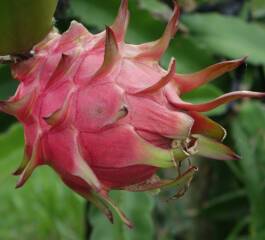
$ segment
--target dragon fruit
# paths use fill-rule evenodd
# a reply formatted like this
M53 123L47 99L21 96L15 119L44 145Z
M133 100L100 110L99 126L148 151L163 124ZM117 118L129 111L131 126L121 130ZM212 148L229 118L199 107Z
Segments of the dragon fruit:
M25 147L23 161L14 174L20 176L16 187L21 187L37 167L45 164L51 166L59 175L65 184L79 194L95 204L113 222L111 208L115 210L122 220L131 228L131 223L122 211L118 208L110 197L109 192L114 189L132 191L148 191L180 184L188 185L198 168L190 164L184 172L178 171L175 179L161 180L155 174L161 168L179 168L179 164L193 155L225 160L237 159L239 157L229 148L221 143L226 135L225 129L201 113L211 110L220 105L242 97L265 97L264 93L241 91L226 94L209 102L195 105L181 100L180 96L243 64L245 59L221 62L193 74L179 74L175 72L176 62L173 57L166 71L158 64L177 28L179 21L179 8L175 4L173 14L161 38L156 41L139 45L126 44L124 40L129 16L127 0L122 0L118 15L114 23L103 32L93 35L80 23L73 21L68 31L62 34L53 31L40 43L34 47L34 56L27 60L12 64L12 75L21 82L16 94L7 101L0 101L0 110L14 116L23 124L25 132Z

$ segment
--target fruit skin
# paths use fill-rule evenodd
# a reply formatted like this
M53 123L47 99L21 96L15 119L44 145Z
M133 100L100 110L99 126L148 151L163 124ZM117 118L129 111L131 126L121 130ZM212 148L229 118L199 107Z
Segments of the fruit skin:
M5 36L0 38L0 55L10 55L21 54L26 52L30 50L33 46L41 41L48 34L52 27L52 20L57 4L57 0L13 0L1 0L0 5L0 14L1 18L0 25L0 30L1 36Z
M115 205L108 195L109 190L118 189L133 191L148 191L176 185L186 188L197 170L195 166L190 165L186 171L178 175L175 179L161 180L153 175L161 168L177 167L183 161L194 155L226 160L238 159L237 155L228 147L221 143L227 132L218 124L200 113L241 97L265 97L264 93L244 91L229 93L207 103L194 105L181 100L181 95L235 68L244 63L244 59L221 62L196 73L183 75L175 73L176 61L172 59L166 71L159 64L159 60L167 48L171 38L176 32L179 16L179 9L176 4L172 17L161 38L156 41L139 45L126 44L124 41L129 15L127 7L129 1L123 0L117 17L113 25L100 34L92 35L80 24L73 21L68 31L61 35L53 31L39 44L34 48L35 54L31 59L11 65L13 76L21 82L16 94L7 101L0 102L0 110L13 115L25 126L25 149L23 162L14 174L20 176L16 187L21 187L30 176L36 167L45 164L50 165L60 176L66 185L95 204L113 222L113 218L109 206L113 208L128 226L133 226L121 210Z

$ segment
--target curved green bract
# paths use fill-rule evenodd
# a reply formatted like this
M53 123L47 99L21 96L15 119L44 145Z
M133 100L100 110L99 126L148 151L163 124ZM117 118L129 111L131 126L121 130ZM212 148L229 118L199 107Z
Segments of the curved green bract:
M52 20L57 4L57 0L0 0L0 55L11 55L23 53L29 51L32 47L43 39L47 34L50 30L52 26Z

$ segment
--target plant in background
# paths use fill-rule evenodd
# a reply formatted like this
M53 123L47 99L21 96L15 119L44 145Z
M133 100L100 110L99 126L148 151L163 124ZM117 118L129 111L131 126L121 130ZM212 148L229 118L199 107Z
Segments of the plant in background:
M173 14L161 38L153 42L136 45L128 44L124 42L129 16L127 0L123 0L116 21L103 32L93 35L81 24L73 21L69 30L61 35L53 30L41 43L34 47L34 56L23 62L11 64L13 76L21 82L16 94L7 101L0 101L0 110L14 116L23 124L25 132L25 148L23 161L14 174L20 176L16 187L21 187L31 175L36 167L46 164L51 166L60 176L66 185L96 205L113 222L113 217L109 207L113 208L124 222L131 228L132 224L109 196L109 192L113 189L132 191L148 191L180 184L185 191L197 169L191 162L183 173L179 168L180 164L194 155L223 160L237 159L238 157L231 149L221 143L227 134L223 127L200 113L209 111L221 105L242 97L265 97L264 93L245 91L232 92L206 103L194 104L183 101L180 96L243 64L245 59L221 62L193 74L175 74L176 60L172 59L166 71L159 64L159 60L167 48L177 29L180 9L175 5ZM161 168L176 168L177 178L162 180L154 174ZM181 195L182 190L175 195Z

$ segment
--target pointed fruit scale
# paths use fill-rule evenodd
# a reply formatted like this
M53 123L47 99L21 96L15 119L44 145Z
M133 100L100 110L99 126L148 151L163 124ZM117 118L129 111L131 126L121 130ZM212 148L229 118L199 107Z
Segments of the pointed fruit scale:
M120 54L118 43L114 32L110 27L106 27L105 47L104 60L102 65L96 73L95 72L94 78L97 79L110 72L113 67L120 58L121 57Z
M147 43L137 46L139 53L134 56L134 59L141 60L139 59L146 60L159 61L162 56L168 47L169 44L171 39L175 34L179 23L180 9L174 0L174 8L172 16L168 23L164 32L161 38L153 42Z
M66 113L64 109L62 108L60 109L55 112L50 116L49 117L45 117L43 118L48 125L53 126L57 125L57 124L61 122L64 117L65 114L66 116Z
M88 185L92 187L92 189L96 192L100 192L102 188L100 180L97 177L94 172L84 158L83 159L82 153L79 146L78 133L74 130L73 129L74 134L73 135L73 144L74 144L72 153L74 158L73 161L74 161L74 165L72 174L79 177L85 181Z
M243 64L245 61L246 57L236 60L226 61L212 65L198 72L190 74L175 74L174 80L177 85L178 89L180 90L181 94L188 92L210 81L215 79L222 75L235 69L239 66Z
M225 129L220 125L209 118L197 112L188 112L188 115L192 117L194 119L194 123L191 130L191 134L199 134L215 139L219 141L223 141L225 139L226 135L227 134Z
M0 44L0 55L12 55L24 53L30 50L36 44L42 40L48 33L52 28L52 20L57 4L57 0L37 0L39 1L31 0L2 0L0 4L0 14L1 18L0 25L0 31L1 35Z
M16 185L16 188L19 188L23 186L32 174L33 172L38 166L42 164L42 156L41 141L41 137L38 137L35 142L31 158L30 159L27 163L25 168L23 170L19 177L19 179Z
M116 205L108 195L104 195L106 196L103 196L103 199L113 208L120 218L124 224L126 224L129 229L133 228L133 224L131 222L127 217L123 211Z
M111 64L112 64L113 61L117 60L120 56L118 43L116 39L115 33L114 32L110 27L106 27L106 35L105 46L105 50L104 61L103 66L107 66Z
M30 93L28 93L20 98L21 99L13 99L6 101L0 101L0 111L1 111L14 116L18 118L25 119L26 119L28 115L32 109L32 106L36 98L36 91L34 90Z
M86 192L84 192L76 191L87 200L96 206L107 218L110 222L110 223L114 223L114 220L112 211L109 209L111 208L115 211L123 223L129 227L127 228L133 228L133 224L131 222L127 217L123 211L118 207L108 195L107 193L99 193L89 190Z
M240 157L230 149L230 148L223 144L217 141L201 135L194 135L198 140L198 155L201 156L214 159L221 160L236 160L240 159Z
M190 156L186 154L186 152L181 149L173 149L168 151L156 148L157 149L150 149L150 154L152 150L152 153L149 158L145 159L142 163L143 164L152 166L160 168L169 168L174 167L176 162L180 162L188 158Z
M34 162L29 162L19 177L19 179L16 185L16 188L21 188L26 182L30 177L37 166L37 165L34 164Z
M19 176L18 175L22 174L25 169L30 161L30 157L28 155L26 149L27 151L27 147L25 147L23 158L23 159L20 165L17 169L17 170L13 172L14 177L15 176Z
M174 179L161 180L158 178L157 177L155 181L147 179L149 180L139 184L126 187L125 190L133 192L140 192L151 191L153 190L166 188L173 187L179 187L184 185L192 179L194 175L198 170L198 168L194 166L191 166L183 173L179 176Z
M72 102L72 97L71 95L66 98L64 103L63 106L50 115L50 116L42 118L44 119L47 124L54 127L58 125L63 123L63 122L67 120L70 110L71 100Z
M112 224L114 220L113 218L113 215L111 211L107 205L103 203L101 199L94 193L91 191L87 191L89 192L79 192L80 195L84 197L84 198L90 202L100 210L107 218Z
M151 86L147 88L136 93L136 95L143 95L155 93L161 89L165 86L172 80L176 70L176 60L173 58L172 58L169 66L168 73L158 81L158 82Z
M124 40L128 25L129 19L128 1L129 0L121 0L121 2L118 14L116 18L116 19L111 27L116 36L118 41L122 41L123 42Z
M241 98L265 98L265 93L260 92L244 91L235 91L237 92L233 92L225 94L209 102L200 104L194 104L183 102L171 102L176 108L189 111L206 112L211 110L217 107L228 103Z

